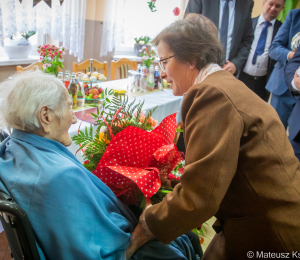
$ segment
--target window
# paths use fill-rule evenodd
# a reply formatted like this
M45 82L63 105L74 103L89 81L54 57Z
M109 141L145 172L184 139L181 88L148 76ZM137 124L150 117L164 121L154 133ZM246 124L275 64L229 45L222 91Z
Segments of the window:
M44 37L42 33L37 32L37 33L29 38L29 42L31 43L32 47L31 53L28 55L39 55L37 51L37 46L39 45L43 45L44 39ZM3 47L0 46L0 57L7 57L7 56L3 48ZM23 37L18 33L15 39L20 39ZM7 41L9 41L10 40L6 38L5 40L4 38L4 45L7 45Z
M174 21L179 18L173 14L173 8L181 6L181 0L160 0L156 1L157 12L151 12L148 6L146 1L136 0L125 0L124 20L125 19L123 28L124 32L124 42L118 46L116 46L116 54L133 54L134 52L133 47L135 42L133 38L138 38L142 36L148 36L153 39L157 34Z

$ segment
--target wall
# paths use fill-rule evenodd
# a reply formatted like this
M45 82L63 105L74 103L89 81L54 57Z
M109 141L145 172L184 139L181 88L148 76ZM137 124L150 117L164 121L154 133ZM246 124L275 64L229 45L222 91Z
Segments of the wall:
M264 0L254 0L254 5L252 13L252 17L256 17L260 15L262 11L262 5Z
M84 54L83 61L92 58L102 62L107 60L109 69L110 72L110 62L113 56L113 53L110 53L106 56L100 58L100 46L102 37L104 16L105 0L87 0L86 13L85 37ZM12 74L16 72L16 66L0 66L0 82L5 79ZM73 62L77 62L77 58L76 58L71 55L67 54L65 57L64 66L65 64L65 70L69 70L72 71L72 66ZM262 4L264 0L254 0L254 6L252 16L253 17L260 15L262 8ZM298 8L300 8L300 1L298 4ZM109 78L110 80L110 73Z
M100 58L100 48L103 30L104 11L105 5L105 0L87 0L86 15L85 33L84 54L83 59L81 62L91 58L97 60L101 62L106 61L108 62L108 71L110 71L110 62L113 56L113 53L110 53L106 56ZM72 67L73 61L77 63L77 59L71 55L67 54L64 62L65 70L69 70L72 71ZM109 74L109 80L110 78L110 72Z
M85 35L84 52L83 61L90 59L95 59L102 62L107 60L109 67L110 72L110 62L113 56L113 53L110 53L106 56L100 58L100 46L102 37L104 14L105 0L87 0L86 13ZM12 66L0 66L0 82L8 78L8 77L16 72L16 65ZM77 58L73 57L72 55L66 54L64 61L65 70L69 70L72 71L72 66L73 62L77 62ZM58 45L55 41L50 43ZM49 44L49 37L46 38ZM24 65L25 67L28 65Z

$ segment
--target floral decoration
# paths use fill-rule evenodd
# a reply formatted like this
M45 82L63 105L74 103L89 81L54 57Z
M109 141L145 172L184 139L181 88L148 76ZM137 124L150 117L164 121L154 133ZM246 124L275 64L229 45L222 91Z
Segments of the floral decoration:
M63 61L63 57L66 53L67 49L66 47L61 47L59 48L54 45L50 45L49 44L42 46L38 46L38 52L40 55L40 59L42 63L43 64L41 69L45 72L51 74L53 74L57 76L59 71L64 68L64 66L62 62Z
M143 45L142 49L139 50L140 54L140 57L142 57L142 65L148 67L146 68L150 68L153 63L154 60L156 56L156 54L152 49L151 51L148 47L144 46Z
M180 9L177 7L175 7L173 11L173 12L175 16L179 16L180 14Z
M157 10L155 4L156 0L152 0L149 2L147 2L149 7L151 11L152 12L156 12Z

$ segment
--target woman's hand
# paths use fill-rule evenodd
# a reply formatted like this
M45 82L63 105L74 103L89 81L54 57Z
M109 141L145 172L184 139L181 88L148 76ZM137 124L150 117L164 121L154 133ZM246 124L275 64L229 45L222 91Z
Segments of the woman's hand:
M154 239L156 237L153 235L147 235L141 223L139 222L132 234L130 245L126 251L126 259L129 259L134 253L138 248L147 242Z

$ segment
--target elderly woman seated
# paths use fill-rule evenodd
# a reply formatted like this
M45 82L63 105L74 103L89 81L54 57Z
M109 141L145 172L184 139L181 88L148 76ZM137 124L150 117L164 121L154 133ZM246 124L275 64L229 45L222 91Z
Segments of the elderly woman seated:
M91 173L85 169L75 157L66 147L73 143L67 131L77 120L72 110L68 92L61 82L53 76L37 71L31 71L17 76L12 80L0 83L0 124L2 128L13 129L11 136L5 139L0 145L0 189L10 194L27 213L35 235L37 246L41 259L65 260L72 259L125 259L127 249L131 239L131 233L138 222L129 209L119 201L112 191L101 181ZM181 236L168 245L164 245L158 241L152 241L140 249L131 259L197 259L189 239L185 236Z

